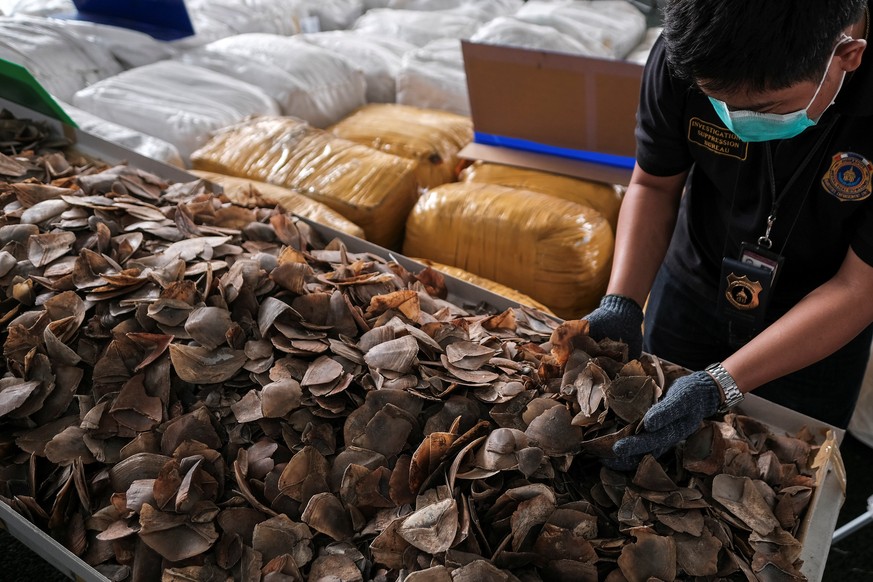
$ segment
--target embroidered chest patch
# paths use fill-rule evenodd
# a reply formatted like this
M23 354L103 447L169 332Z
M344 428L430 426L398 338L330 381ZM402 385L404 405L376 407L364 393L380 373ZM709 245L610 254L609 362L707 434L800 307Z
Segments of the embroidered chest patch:
M823 189L841 201L860 201L869 197L873 188L870 183L873 176L873 164L861 155L853 152L842 152L833 156L831 164L829 168L822 178L821 182Z
M689 121L688 132L688 141L703 147L714 154L732 157L741 160L746 160L748 152L748 144L740 140L734 133L727 129L705 121L693 116Z

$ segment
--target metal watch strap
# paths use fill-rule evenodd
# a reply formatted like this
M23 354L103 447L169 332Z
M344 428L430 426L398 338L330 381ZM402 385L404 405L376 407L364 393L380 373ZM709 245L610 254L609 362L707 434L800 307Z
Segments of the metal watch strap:
M713 363L704 370L714 379L721 389L724 395L724 402L717 412L722 413L726 412L738 404L744 399L744 395L739 389L733 378L720 363Z

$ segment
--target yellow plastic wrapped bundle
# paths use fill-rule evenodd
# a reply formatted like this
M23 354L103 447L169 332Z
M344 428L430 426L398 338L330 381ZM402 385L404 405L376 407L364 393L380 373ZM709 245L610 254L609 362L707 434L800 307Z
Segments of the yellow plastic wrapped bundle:
M548 306L554 313L564 318L580 317L595 308L606 289L614 246L614 238L608 222L596 211L586 206L545 194L490 184L454 183L437 187L424 194L412 210L407 221L403 251L405 255L421 257L460 268L517 290Z
M489 183L544 193L588 206L596 210L615 228L623 194L623 190L620 186L607 184L541 171L478 161L461 172L460 179L466 182Z
M233 203L249 207L278 206L285 210L353 236L365 238L364 230L327 206L292 190L263 182L204 171L194 170L192 173L201 178L222 186L225 196Z
M445 111L426 109L397 104L371 104L359 109L354 113L330 128L335 135L389 153L414 160L418 165L415 171L421 187L430 188L444 183L456 181L459 168L458 152L473 140L473 124L469 117Z
M427 259L415 258L414 260L418 261L444 274L478 286L507 298L518 303L535 308L549 314L554 314L547 306L516 290L501 284L453 266L443 264Z
M414 171L414 162L345 140L293 118L265 116L251 119L222 129L204 146L192 154L191 161L194 169L263 181L295 190L330 207L362 228L368 240L387 248L398 248L401 242L405 219L419 196Z

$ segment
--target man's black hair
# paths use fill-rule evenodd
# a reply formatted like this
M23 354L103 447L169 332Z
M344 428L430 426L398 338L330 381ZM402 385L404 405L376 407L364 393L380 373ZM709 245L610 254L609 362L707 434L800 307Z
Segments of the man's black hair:
M668 64L675 75L704 83L708 91L731 92L742 89L756 92L781 89L803 81L819 81L842 31L861 18L867 0L667 0L664 9L664 27L663 34Z

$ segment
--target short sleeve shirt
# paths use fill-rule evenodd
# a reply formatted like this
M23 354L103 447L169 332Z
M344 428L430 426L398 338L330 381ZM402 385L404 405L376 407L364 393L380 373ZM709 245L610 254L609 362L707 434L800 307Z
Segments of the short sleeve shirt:
M702 294L716 293L723 256L738 258L742 242L755 242L763 233L774 202L765 148L770 147L776 194L780 201L770 236L772 248L786 259L771 300L771 316L778 316L836 273L850 247L867 264L873 265L873 96L873 50L864 52L861 66L846 78L836 101L816 124L793 139L746 144L724 126L706 96L692 82L671 76L661 39L654 46L645 69L637 122L637 162L644 171L657 176L671 176L690 170L676 228L665 262L667 268ZM816 150L806 165L801 164L814 146ZM798 170L790 188L784 188Z

